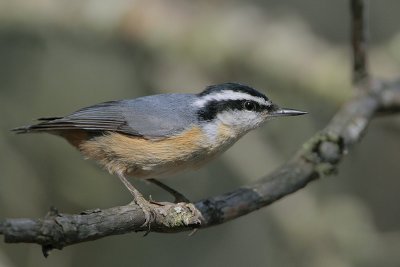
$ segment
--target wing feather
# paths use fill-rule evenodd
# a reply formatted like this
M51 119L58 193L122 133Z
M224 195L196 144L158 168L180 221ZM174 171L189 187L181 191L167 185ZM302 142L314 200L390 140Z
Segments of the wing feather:
M81 109L65 117L59 117L43 118L38 120L43 121L37 124L20 127L12 130L18 133L55 131L64 130L78 130L76 129L91 131L110 131L121 132L133 135L139 135L134 129L127 127L127 123L123 113L123 101L110 101Z
M39 132L52 132L72 130L100 131L112 131L137 136L153 137L157 138L171 136L184 130L194 123L197 119L196 113L191 111L191 104L194 98L193 94L165 94L144 97L128 100L111 101L102 103L81 109L65 117L60 117L40 118L40 123L32 125L20 127L12 130L18 133Z

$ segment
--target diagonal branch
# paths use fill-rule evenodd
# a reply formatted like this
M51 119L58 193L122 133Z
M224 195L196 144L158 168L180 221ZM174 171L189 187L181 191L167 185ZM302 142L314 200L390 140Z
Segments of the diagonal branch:
M367 17L367 9L368 7L366 1L362 0L350 0L351 12L351 37L352 41L353 61L353 82L357 84L364 81L367 81L369 77L368 68L367 45L368 30Z
M9 243L36 243L42 245L45 255L53 248L61 249L66 246L82 242L98 239L106 236L126 233L134 231L175 232L185 231L195 228L204 228L226 222L264 207L304 187L310 182L323 176L334 174L340 161L353 145L360 140L374 114L378 111L393 110L400 111L400 83L395 83L384 86L379 86L361 94L348 102L339 110L325 129L318 133L302 146L292 159L256 184L242 187L232 192L206 199L193 204L177 203L166 203L162 206L153 204L153 218L149 229L142 226L145 220L144 213L135 203L103 210L98 209L83 212L79 214L63 214L53 210L43 219L7 219L0 222L0 234L5 235L5 241ZM387 95L398 101L387 101Z

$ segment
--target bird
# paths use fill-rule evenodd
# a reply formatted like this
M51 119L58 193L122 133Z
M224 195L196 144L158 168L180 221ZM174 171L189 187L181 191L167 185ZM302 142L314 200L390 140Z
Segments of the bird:
M132 195L134 200L143 210L146 216L146 222L150 221L148 202L136 188L129 182L128 178L133 177L150 181L161 187L174 195L177 201L189 201L183 195L158 180L158 178L170 176L189 169L197 169L223 153L248 132L257 128L272 118L302 115L308 113L300 110L283 108L273 103L266 95L247 85L229 82L207 86L202 92L194 94L188 93L176 93L149 95L133 99L127 99L105 102L82 108L64 117L47 117L38 119L39 123L12 129L17 133L49 133L62 137L79 150L85 158L94 160L101 166L119 178Z

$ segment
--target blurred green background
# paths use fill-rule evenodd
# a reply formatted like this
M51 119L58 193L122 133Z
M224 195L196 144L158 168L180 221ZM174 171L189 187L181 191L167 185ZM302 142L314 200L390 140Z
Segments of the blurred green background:
M128 203L131 198L118 179L109 175L90 161L84 161L79 153L60 138L48 135L14 135L9 129L26 124L39 117L65 115L81 107L112 99L132 98L144 95L165 92L198 92L210 84L231 81L249 84L261 90L280 105L310 111L308 116L273 121L266 126L247 135L223 156L198 172L183 174L164 181L195 200L226 192L264 176L289 158L300 145L326 124L341 104L353 94L350 83L349 1L308 0L222 1L34 0L0 0L0 218L17 217L42 217L52 204L65 213L77 213L86 209L111 207ZM366 136L344 160L336 176L318 181L267 208L225 224L201 231L189 238L186 233L176 234L128 234L75 245L53 253L45 260L38 245L0 243L0 266L173 266L344 266L400 266L400 164L400 117L394 116L372 121ZM371 68L376 76L391 79L400 75L400 2L393 0L370 1L370 44ZM140 181L133 181L144 194L160 200L171 198L153 186Z

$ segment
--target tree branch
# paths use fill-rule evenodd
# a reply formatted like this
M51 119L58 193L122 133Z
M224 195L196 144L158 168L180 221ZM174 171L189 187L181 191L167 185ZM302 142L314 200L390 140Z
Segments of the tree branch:
M380 97L381 99L381 104L379 110L379 114L388 114L400 112L400 81L397 81L387 86L391 88L390 90L386 90L382 93Z
M351 33L352 44L353 58L353 82L357 84L364 81L367 81L369 77L368 68L367 45L368 28L367 19L367 3L363 0L350 0L351 12L351 24L352 28Z
M86 211L79 214L67 214L59 213L53 209L44 219L7 219L0 222L0 234L4 235L6 243L36 243L42 245L44 254L54 248L61 249L66 246L78 243L97 239L107 236L127 233L134 231L175 232L185 231L195 228L204 228L223 223L264 207L302 188L312 181L325 175L330 175L336 172L339 162L354 144L360 140L374 114L379 110L400 110L400 102L387 100L389 94L390 98L400 100L400 83L395 83L384 86L379 86L352 99L341 108L326 127L305 143L292 159L256 184L242 187L232 192L202 200L194 204L180 203L176 204L170 203L159 205L153 204L152 209L153 216L149 229L141 225L145 222L144 213L135 203L103 210L98 209Z

